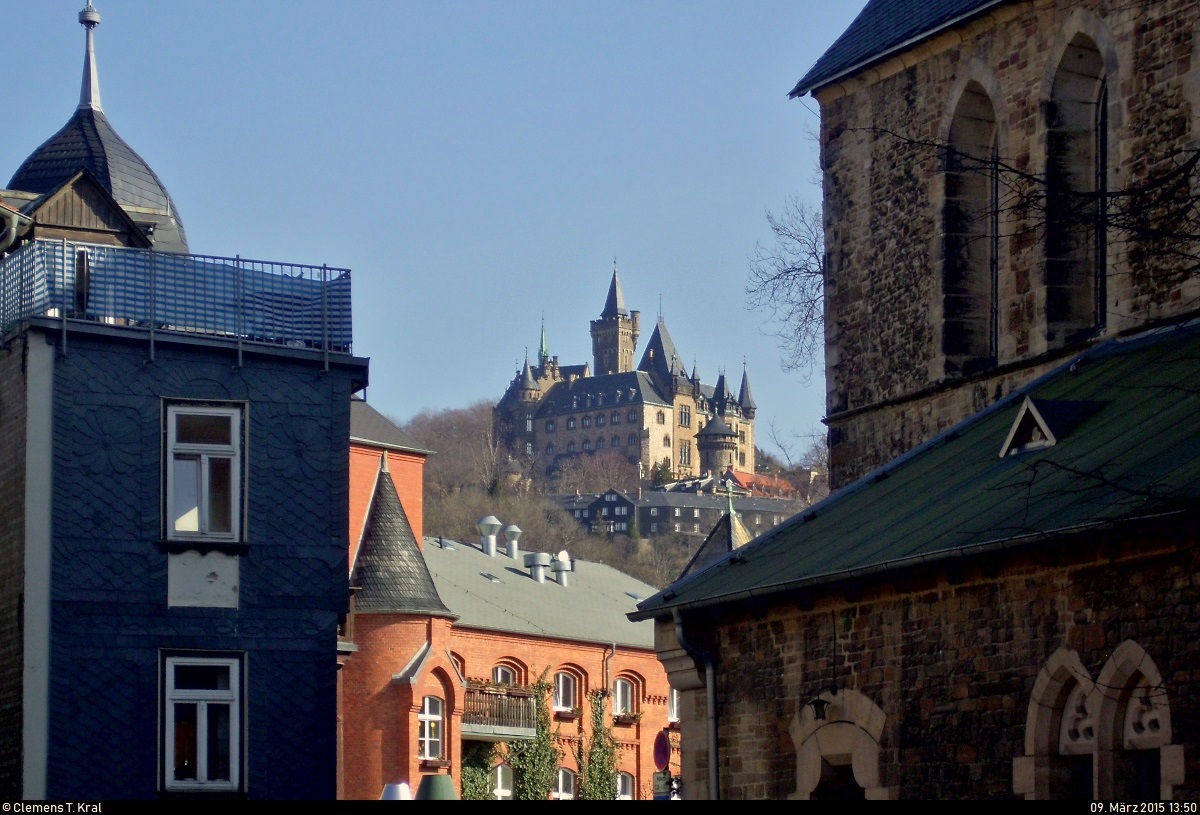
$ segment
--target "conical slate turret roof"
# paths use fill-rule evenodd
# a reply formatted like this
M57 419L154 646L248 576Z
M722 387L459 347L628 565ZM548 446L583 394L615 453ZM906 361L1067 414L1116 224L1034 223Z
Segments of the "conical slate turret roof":
M739 405L745 410L752 410L757 407L752 396L748 378L748 374L744 369L743 373L738 400Z
M602 313L601 318L607 318L619 316L627 316L628 313L625 307L622 290L616 268L614 268L612 279L610 283L610 287Z
M361 587L354 604L357 612L421 614L453 616L440 598L401 504L390 474L384 465L380 470L351 577L351 585Z

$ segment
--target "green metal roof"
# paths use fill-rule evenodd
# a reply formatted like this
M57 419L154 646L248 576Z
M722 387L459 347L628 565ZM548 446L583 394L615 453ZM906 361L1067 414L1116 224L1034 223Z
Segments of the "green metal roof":
M639 605L630 619L662 617L677 609L709 606L999 547L1041 540L1049 535L1196 508L1200 492L1200 320L1128 338L1104 342L1010 396L787 521L713 565L683 579ZM1057 439L1055 445L1004 457L999 453L1029 396Z

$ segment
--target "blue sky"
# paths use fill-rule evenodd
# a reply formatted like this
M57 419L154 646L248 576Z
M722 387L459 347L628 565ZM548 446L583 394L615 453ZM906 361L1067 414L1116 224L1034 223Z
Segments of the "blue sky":
M788 194L818 202L815 101L786 99L787 91L859 11L864 2L767 2L408 2L404 0L210 0L199 2L96 0L98 64L104 110L118 132L153 167L173 195L194 252L352 268L356 353L371 357L370 402L400 421L423 409L455 408L502 393L527 349L534 355L543 311L552 352L564 363L590 361L589 320L599 316L616 256L627 304L643 313L643 348L660 308L685 361L711 383L721 369L737 380L746 359L763 429L773 421L784 435L820 430L824 379L783 372L763 315L745 307L746 266L757 241L770 241L764 210L781 210ZM74 17L86 0L38 0L10 13L6 29L6 122L0 133L0 183L71 115L77 101L85 38Z

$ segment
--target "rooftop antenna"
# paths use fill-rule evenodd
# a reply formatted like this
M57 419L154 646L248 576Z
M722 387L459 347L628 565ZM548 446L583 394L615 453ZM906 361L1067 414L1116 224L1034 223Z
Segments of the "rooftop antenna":
M94 30L100 23L100 15L89 0L86 7L78 13L78 21L86 30L86 50L79 105L80 109L91 109L102 112L99 85L94 46Z

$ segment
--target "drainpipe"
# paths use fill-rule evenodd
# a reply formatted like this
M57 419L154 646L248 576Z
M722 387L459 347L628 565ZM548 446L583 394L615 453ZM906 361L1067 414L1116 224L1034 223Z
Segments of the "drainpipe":
M28 232L29 227L33 220L19 213L0 207L0 220L4 222L4 227L0 234L0 255L7 251L22 236Z
M704 664L705 672L707 723L707 739L709 747L708 766L708 786L711 800L720 800L719 781L718 728L716 710L716 697L714 661L706 654L693 646L684 634L682 617L679 609L674 609L672 615L677 640L691 658Z
M615 642L611 644L611 651L605 655L603 662L604 685L606 692L611 688L610 677L610 661L615 654L617 649L616 643Z

